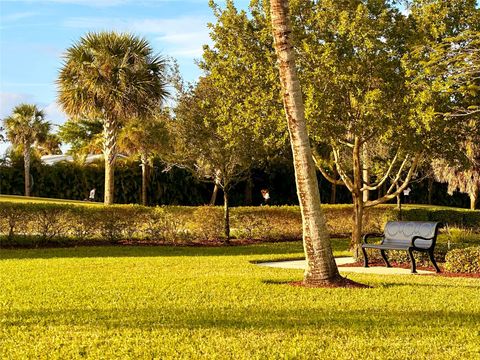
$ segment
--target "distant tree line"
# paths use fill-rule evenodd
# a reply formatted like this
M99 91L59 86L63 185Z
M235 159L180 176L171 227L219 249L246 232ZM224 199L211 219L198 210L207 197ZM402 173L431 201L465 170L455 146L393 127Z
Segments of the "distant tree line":
M90 190L94 187L97 189L97 201L103 201L104 166L101 162L87 165L71 162L60 162L53 165L42 164L38 157L34 156L31 163L32 196L49 197L65 199L82 200L86 199ZM200 180L185 169L173 168L164 173L164 164L157 159L152 161L147 190L148 205L200 205L209 204L214 185ZM259 206L262 202L261 189L268 188L272 197L272 205L298 205L293 169L289 162L285 161L280 163L272 163L262 169L252 169L248 179L237 183L231 190L231 206ZM469 200L466 194L455 192L451 195L447 195L447 185L427 178L410 185L412 189L408 201L419 204L428 204L469 208ZM119 204L142 203L141 161L119 161L115 187L115 197ZM14 156L11 162L0 164L0 194L9 195L24 195L23 159L19 156ZM322 203L347 204L353 202L350 193L343 187L336 189L317 172L320 185ZM223 196L218 196L215 205L223 205ZM331 196L335 190L335 197Z

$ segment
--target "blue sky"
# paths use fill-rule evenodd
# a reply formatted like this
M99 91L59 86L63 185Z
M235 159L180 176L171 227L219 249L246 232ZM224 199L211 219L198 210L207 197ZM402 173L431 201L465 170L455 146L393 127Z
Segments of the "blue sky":
M15 105L22 102L34 103L44 109L50 122L58 125L65 120L55 101L56 93L55 81L62 62L62 53L88 31L111 30L128 31L147 38L156 52L173 57L178 60L183 77L189 81L195 80L200 73L193 60L200 58L202 53L202 45L209 42L207 23L215 20L208 5L208 0L0 0L0 118L6 117ZM248 4L248 0L236 0L236 4L244 9Z

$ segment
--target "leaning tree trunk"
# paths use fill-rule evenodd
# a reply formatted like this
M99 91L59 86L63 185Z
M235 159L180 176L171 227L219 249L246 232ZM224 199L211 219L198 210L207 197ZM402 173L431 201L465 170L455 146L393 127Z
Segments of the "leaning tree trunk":
M224 228L225 242L228 244L230 241L230 212L228 198L228 191L225 187L224 190Z
M142 204L143 206L147 206L148 204L147 194L149 170L148 157L146 154L142 154L141 157L142 178L142 192L141 196Z
M296 74L294 53L291 38L291 27L289 19L289 0L272 0L270 3L273 32L278 60L280 76L283 91L283 97L292 149L298 197L302 216L303 232L303 241L307 264L304 276L304 283L313 285L337 282L340 277L333 255L324 215L320 205L320 194L305 121L305 113L300 83Z
M25 196L30 196L31 194L30 172L31 158L31 150L29 145L28 144L24 144L23 154L24 156L24 173L25 181L24 179L25 189Z
M114 171L117 152L117 133L118 131L116 121L110 120L105 120L103 128L104 144L105 172L105 186L104 205L110 205L114 203Z

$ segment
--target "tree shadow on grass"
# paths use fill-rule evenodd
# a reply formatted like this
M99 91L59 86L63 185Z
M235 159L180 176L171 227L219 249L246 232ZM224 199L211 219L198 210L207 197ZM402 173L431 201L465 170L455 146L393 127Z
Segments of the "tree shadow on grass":
M90 258L133 257L153 257L212 256L238 256L261 255L285 255L303 251L301 242L283 242L279 243L272 243L238 246L200 247L176 246L111 246L60 248L47 249L43 248L35 249L0 249L0 260L15 259L41 259L64 258Z
M60 326L86 326L94 328L117 329L129 329L148 330L156 328L187 329L204 328L219 329L234 329L279 330L292 328L313 329L329 329L334 331L347 329L352 332L360 332L375 333L376 330L394 334L400 329L406 329L435 323L435 328L467 327L474 329L480 322L480 314L464 311L400 311L396 310L388 311L379 311L375 308L354 310L335 310L308 308L287 309L281 310L246 308L213 310L208 308L192 307L191 309L179 308L159 309L161 308L111 310L81 309L47 310L5 311L3 315L2 327L31 327L40 325L45 327Z

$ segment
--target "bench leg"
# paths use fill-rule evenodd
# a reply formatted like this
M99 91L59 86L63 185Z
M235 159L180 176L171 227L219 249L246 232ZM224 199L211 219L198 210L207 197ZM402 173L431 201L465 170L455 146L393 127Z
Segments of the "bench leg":
M364 260L364 267L367 268L369 267L368 262L368 258L366 249L362 247L362 249Z
M381 251L381 255L386 265L386 267L390 268L391 266L386 255L385 250L381 250L380 253Z
M428 252L430 260L432 263L437 273L440 273L441 272L435 260L433 250L432 250Z
M416 269L416 265L415 260L413 253L413 249L409 248L411 249L408 249L409 256L411 261L411 273L417 273Z

